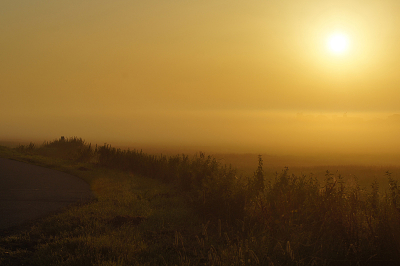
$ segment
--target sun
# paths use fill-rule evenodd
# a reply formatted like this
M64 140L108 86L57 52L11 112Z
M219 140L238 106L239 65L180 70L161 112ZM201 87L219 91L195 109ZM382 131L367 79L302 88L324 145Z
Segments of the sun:
M341 55L347 52L347 51L349 47L349 40L347 35L343 33L334 33L330 35L327 40L327 47L330 52L336 55Z

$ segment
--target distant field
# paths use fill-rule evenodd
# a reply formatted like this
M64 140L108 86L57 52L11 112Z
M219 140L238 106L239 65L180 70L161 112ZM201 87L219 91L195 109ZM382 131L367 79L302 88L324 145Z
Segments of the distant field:
M289 167L289 173L298 176L305 175L312 176L323 182L327 170L334 174L340 174L345 180L350 181L356 178L362 187L369 189L372 182L377 179L382 193L389 188L386 178L386 172L389 171L394 179L400 178L400 154L384 154L380 155L366 154L335 154L305 155L274 155L266 153L261 153L264 164L263 170L264 170L266 179L273 180L277 173L279 174L285 167ZM118 145L114 147L124 150L127 149L141 149L148 154L173 156L177 154L185 154L190 156L197 154L201 151L216 158L219 163L229 165L237 169L237 175L248 176L252 176L258 165L258 154L254 153L229 153L213 152L215 148L204 146L187 146L177 147L173 146L141 145L134 146L130 145ZM26 145L30 143L29 141L17 140L0 140L0 145L14 148L20 145ZM37 147L43 143L36 142Z
M324 180L327 169L334 174L339 174L346 180L350 180L357 178L362 186L369 188L371 183L376 179L379 181L381 193L388 188L387 180L385 175L388 170L393 178L400 178L400 154L384 154L380 155L366 154L335 154L305 155L273 155L266 153L261 153L263 159L264 165L263 169L267 178L272 179L286 167L289 167L289 173L299 176L304 175L313 176L320 180ZM214 148L205 146L184 146L180 147L149 145L117 145L116 148L125 149L141 149L148 154L173 156L177 154L185 154L190 156L197 154L201 151L216 158L219 163L223 165L231 165L238 170L236 174L246 176L252 176L258 165L258 154L254 153L223 153L213 152ZM0 140L0 145L14 148L21 144L26 145L30 143L29 141L17 140ZM38 142L37 146L43 144Z
M270 155L262 154L266 179L274 179L277 173L280 174L285 166L289 168L289 173L298 176L305 175L314 177L321 181L325 179L326 170L336 175L341 175L347 181L351 182L356 178L362 187L369 189L371 184L375 179L379 182L381 193L388 189L386 172L389 171L392 177L396 179L400 178L400 159L396 160L399 156L379 156L355 155L344 157L335 156L329 157L325 155L320 157L314 156L286 156ZM258 161L257 162L258 154L213 154L218 161L224 164L231 164L238 169L238 173L247 176L252 175L257 167Z

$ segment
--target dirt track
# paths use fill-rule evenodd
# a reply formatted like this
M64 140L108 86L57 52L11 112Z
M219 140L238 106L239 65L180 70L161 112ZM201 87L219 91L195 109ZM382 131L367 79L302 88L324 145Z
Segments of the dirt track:
M92 195L88 184L76 177L62 172L12 160L0 158L0 229L4 229L19 225L27 221L33 220L60 209L74 202L83 201L90 199Z

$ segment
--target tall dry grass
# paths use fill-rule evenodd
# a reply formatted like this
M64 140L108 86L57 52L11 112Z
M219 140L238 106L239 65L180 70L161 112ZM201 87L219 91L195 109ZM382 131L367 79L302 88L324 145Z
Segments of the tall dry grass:
M189 240L176 231L174 246L181 265L336 265L344 262L363 265L374 263L386 264L400 262L400 189L396 180L388 172L386 177L390 188L384 193L380 192L379 183L375 180L368 189L361 187L357 178L345 181L340 174L327 171L323 182L311 176L290 174L289 168L285 168L272 179L266 179L261 155L256 170L252 176L237 176L236 168L219 164L216 159L203 153L190 157L184 154L174 156L150 155L137 150L123 150L114 148L106 144L95 148L78 138L56 140L45 143L40 147L21 147L17 149L29 151L36 150L40 154L68 158L78 161L90 162L97 166L121 170L153 179L158 179L175 187L204 221L198 234Z

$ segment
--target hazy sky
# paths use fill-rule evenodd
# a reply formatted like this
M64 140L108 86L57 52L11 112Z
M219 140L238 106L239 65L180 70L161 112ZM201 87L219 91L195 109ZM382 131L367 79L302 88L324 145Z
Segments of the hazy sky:
M400 127L400 120L394 114L400 113L400 0L329 1L296 0L280 1L221 1L194 1L74 0L1 0L0 5L0 139L20 139L51 140L63 135L81 137L89 141L116 143L221 146L260 152L266 149L283 152L324 150L366 152L396 152L400 147L397 137ZM347 48L343 54L335 54L327 48L327 39L333 34L338 32L346 36Z

